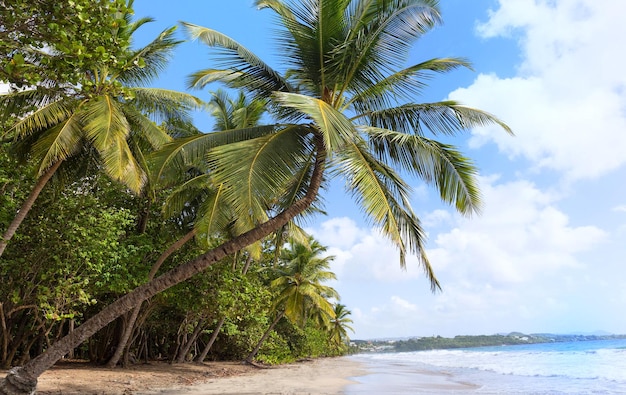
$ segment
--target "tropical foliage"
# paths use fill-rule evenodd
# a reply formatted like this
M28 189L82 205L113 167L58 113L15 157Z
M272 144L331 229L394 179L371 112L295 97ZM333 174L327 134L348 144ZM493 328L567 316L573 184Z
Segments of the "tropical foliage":
M213 82L237 91L235 98L216 90L207 106L216 123L213 133L199 133L185 112L200 103L188 94L146 87L162 69L178 42L169 28L144 48L133 49L132 34L150 19L131 20L132 2L74 2L68 10L40 0L31 16L15 8L13 18L34 31L20 30L2 38L4 78L23 89L0 97L5 134L0 155L3 196L0 219L10 223L1 244L8 249L0 262L0 273L12 286L0 289L0 335L3 366L21 365L0 382L0 393L30 393L35 389L37 377L68 353L99 362L110 360L111 352L127 334L126 360L161 358L183 362L199 358L249 358L274 363L305 356L336 355L345 352L350 319L335 290L323 283L334 278L324 246L305 236L299 225L305 216L324 212L320 195L331 179L339 178L367 218L399 251L399 263L404 266L408 254L416 255L434 291L441 287L424 252L425 232L410 205L412 189L402 175L415 177L438 190L442 200L466 215L477 211L480 202L474 164L452 145L444 142L472 127L492 123L509 128L489 113L450 101L424 103L418 101L429 77L470 65L464 58L437 58L406 65L412 43L442 21L436 0L256 0L256 5L277 15L279 68L272 67L235 40L212 29L184 23L188 36L209 46L214 62L189 77L189 88L204 89ZM58 45L51 38L71 22ZM57 180L59 188L42 188L50 178ZM31 70L44 72L38 80ZM88 32L95 39L81 41Z
M115 35L124 46L91 68L80 70L84 75L79 85L71 85L71 81L56 81L63 85L63 90L49 88L48 84L41 84L25 90L19 90L0 97L0 107L5 117L15 117L19 118L5 134L4 138L13 138L14 148L22 160L37 164L35 168L38 180L29 196L4 234L0 246L1 255L40 191L63 163L73 159L67 166L68 170L84 169L91 159L96 159L98 168L105 172L113 179L122 183L135 193L139 193L147 181L144 157L147 151L157 149L171 140L170 136L152 121L162 119L185 119L187 110L198 104L197 99L187 94L161 89L144 87L164 68L172 51L179 42L173 38L174 28L167 29L148 45L138 50L131 49L132 35L135 31L150 20L145 18L131 23L131 13L127 11L113 30Z

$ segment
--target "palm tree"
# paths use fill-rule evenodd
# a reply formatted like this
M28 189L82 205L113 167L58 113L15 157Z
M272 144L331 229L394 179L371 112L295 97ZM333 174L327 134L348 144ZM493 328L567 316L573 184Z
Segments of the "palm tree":
M5 134L13 138L16 151L29 161L37 163L37 183L0 240L0 256L46 184L63 164L70 158L93 153L99 158L99 165L111 178L124 184L134 193L139 193L146 182L144 151L148 149L157 149L171 140L168 134L157 126L153 121L187 117L186 111L200 103L191 95L168 90L144 87L165 67L173 50L180 42L173 38L175 27L167 29L145 47L135 50L130 48L133 32L152 19L146 18L131 22L131 14L127 13L122 17L127 22L113 32L118 43L128 43L126 47L118 48L96 68L84 71L85 77L80 86L66 86L64 90L50 89L44 86L0 96L0 107L4 117L16 116L20 118Z
M235 220L227 216L231 211L226 207L220 205L219 188L213 185L203 160L196 163L186 163L178 172L170 171L166 178L162 172L156 183L161 187L174 187L173 191L168 197L162 210L166 218L179 216L181 225L187 222L191 229L167 248L153 265L146 280L151 281L165 261L174 253L199 234L203 237L196 241L207 248L217 233L227 231ZM231 99L225 91L220 90L213 92L207 107L215 123L216 130L241 129L256 126L266 109L265 102L260 100L248 100L241 91L235 99ZM107 363L107 367L112 368L117 365L126 347L134 329L134 325L141 309L142 301L131 311L115 351ZM190 125L177 125L178 134L191 137L191 141L203 135ZM179 148L181 142L171 142L169 146L157 155L154 162L158 170L159 159L166 153ZM225 320L221 320L214 332L216 336ZM186 351L180 355L187 355ZM124 365L128 364L124 359Z
M343 346L349 342L349 337L347 333L348 330L354 332L353 328L349 324L353 323L352 319L349 318L351 311L347 309L345 305L338 303L334 305L334 318L331 319L330 326L330 338L332 343L340 350Z
M333 307L327 298L338 298L337 292L331 287L321 284L325 281L335 279L335 274L328 270L330 263L334 258L333 256L320 256L328 249L311 238L307 244L297 243L292 242L289 249L282 251L280 265L273 270L276 278L270 283L277 295L272 307L276 314L274 319L257 344L245 360L251 362L275 326L284 316L294 323L302 327L306 322L312 309L318 311L323 315L332 319L334 315Z
M283 63L290 67L281 74L236 41L211 29L185 24L191 35L218 49L216 56L225 69L207 69L193 75L190 82L198 88L216 80L268 100L277 124L208 135L170 159L181 162L186 156L205 152L199 145L212 148L209 163L215 185L222 185L225 198L241 221L248 219L249 229L241 229L236 237L139 287L110 305L21 368L10 372L0 388L16 383L31 391L36 384L36 378L70 350L117 317L133 308L136 304L200 272L221 259L277 231L319 202L320 187L331 177L344 177L349 192L363 209L364 214L400 249L400 264L404 266L407 252L418 256L434 291L440 287L424 251L424 231L409 204L410 188L395 169L417 177L439 189L441 198L466 214L474 213L480 205L475 166L453 146L435 140L440 136L453 136L475 126L494 123L510 132L508 127L492 115L454 102L416 103L412 101L424 87L429 73L441 73L469 65L465 60L456 58L432 59L404 68L412 43L441 21L436 0L313 0L301 1L259 0L256 4L277 14L281 30L278 36Z

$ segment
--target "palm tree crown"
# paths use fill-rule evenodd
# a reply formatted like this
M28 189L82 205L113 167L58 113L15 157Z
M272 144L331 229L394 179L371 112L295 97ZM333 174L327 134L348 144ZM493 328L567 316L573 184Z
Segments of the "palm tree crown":
M0 240L0 251L1 255L45 185L66 160L73 158L75 162L66 167L71 171L84 166L85 158L94 157L98 159L99 167L113 179L122 183L135 193L139 193L147 181L144 151L157 149L171 140L170 136L153 122L187 118L187 110L199 104L199 100L187 94L162 89L146 88L142 86L152 80L165 66L173 49L180 42L173 39L174 28L167 29L148 45L137 50L130 49L132 34L151 19L145 18L132 23L129 9L113 33L122 39L116 41L129 45L111 49L113 53L92 69L84 70L83 82L77 86L57 82L62 88L41 86L0 96L0 117L16 117L20 119L4 134L15 141L14 147L22 159L36 163L37 181L31 192Z
M354 332L353 328L349 324L353 323L352 319L349 318L351 311L347 309L345 305L338 303L334 305L334 318L330 322L330 327L331 339L338 348L345 344L349 341L349 337L347 331L349 330Z
M334 310L328 298L338 298L338 293L332 287L322 284L326 281L336 279L335 274L328 270L331 262L335 257L331 256L321 256L328 249L310 237L307 244L294 242L286 249L282 250L279 266L273 270L277 277L272 281L271 286L278 294L274 302L274 306L278 310L282 309L287 317L293 322L303 325L306 320L311 309L320 311L330 318L334 317Z
M115 35L124 37L130 47L118 48L115 54L102 61L96 69L84 70L84 79L79 86L67 86L61 91L40 86L29 90L11 93L0 98L5 115L23 116L7 133L15 142L19 152L38 164L38 176L42 175L53 165L87 150L96 152L102 169L112 178L124 184L132 191L138 194L147 180L142 150L159 148L172 139L154 123L173 118L182 119L187 118L186 110L198 105L199 101L190 95L168 90L144 87L165 67L173 50L180 42L174 39L174 28L167 29L145 47L136 50L130 48L132 35L138 28L152 20L147 18L131 22L131 13L124 15L125 24L116 29ZM36 109L29 113L33 105Z
M236 41L214 30L186 23L190 36L220 50L214 55L223 69L204 69L190 76L189 85L199 88L218 80L231 87L243 89L269 101L272 114L278 122L270 132L247 135L250 139L211 149L211 162L215 179L227 186L225 194L240 217L256 212L265 212L286 196L302 198L309 191L315 166L323 182L331 176L343 177L347 190L361 207L365 215L399 248L402 267L407 253L417 254L434 290L440 287L424 251L424 232L410 205L411 188L396 170L416 176L439 189L441 198L467 215L479 208L479 195L476 180L477 168L453 146L439 142L434 137L457 134L477 125L496 123L509 132L509 128L491 114L453 102L417 103L413 101L426 86L425 81L429 74L447 72L460 67L469 67L468 61L460 58L435 58L405 67L410 45L440 21L438 2L433 0L311 0L299 1L257 0L256 6L270 9L277 14L279 23L278 42L286 69L281 74Z

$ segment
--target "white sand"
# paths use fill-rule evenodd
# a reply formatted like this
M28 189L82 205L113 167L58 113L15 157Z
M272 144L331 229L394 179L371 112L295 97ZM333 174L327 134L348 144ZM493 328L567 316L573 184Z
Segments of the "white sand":
M250 374L214 379L203 384L186 387L170 388L155 392L145 392L144 394L172 395L176 394L195 395L219 394L224 395L247 395L270 394L274 395L301 394L341 394L344 386L355 383L348 378L362 375L367 373L363 365L348 358L325 358L279 366L275 368L261 369Z

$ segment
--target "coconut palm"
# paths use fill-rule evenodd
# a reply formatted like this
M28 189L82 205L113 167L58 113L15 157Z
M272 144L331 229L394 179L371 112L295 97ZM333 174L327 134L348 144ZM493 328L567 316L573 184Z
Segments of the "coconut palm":
M334 314L334 318L331 319L330 324L330 338L332 343L340 350L345 344L349 342L348 330L354 332L353 328L349 324L353 323L352 319L349 318L351 311L347 309L345 305L338 303L333 306Z
M25 383L24 388L33 389L37 377L71 349L138 303L198 273L217 261L275 232L319 202L320 187L331 177L343 177L348 191L369 219L400 251L400 264L404 266L406 254L415 254L430 280L433 291L440 287L424 251L424 230L409 204L411 189L397 171L414 176L437 188L442 199L466 215L475 212L480 205L475 166L453 146L439 142L435 138L453 136L475 126L494 123L510 132L508 127L492 115L454 102L415 103L430 73L442 73L470 65L462 58L431 59L405 67L412 43L441 21L436 0L306 0L302 1L258 0L257 7L270 9L278 16L280 56L287 69L282 72L271 67L236 41L214 30L186 23L190 35L217 49L216 56L221 69L206 69L192 75L190 83L200 88L212 82L221 82L268 100L277 123L271 127L210 134L170 158L175 163L190 155L204 153L211 147L209 163L214 184L223 186L223 196L243 223L248 223L248 229L240 229L237 236L196 258L165 273L114 302L20 369L10 373L4 383Z
M312 310L319 311L321 316L331 319L335 317L333 307L328 298L339 298L337 292L331 287L321 284L326 281L336 279L335 274L328 270L334 256L322 256L328 249L311 238L306 244L292 242L289 248L281 253L280 265L273 269L275 279L270 283L277 296L272 306L276 316L257 344L245 360L251 363L262 345L281 318L286 317L296 325L304 326Z
M125 23L115 30L115 37L122 43L130 43L127 47L118 48L95 69L84 70L85 78L80 86L67 86L61 91L43 86L0 96L0 108L5 116L16 116L20 118L5 134L15 141L15 149L24 159L37 164L37 182L0 241L0 256L46 184L62 165L71 158L87 154L94 154L99 160L99 167L113 179L122 183L135 193L139 193L147 180L143 155L145 151L159 148L172 139L153 122L176 118L187 118L186 111L200 103L192 96L174 91L144 87L166 66L173 49L181 42L174 39L174 27L167 29L145 47L135 50L130 47L133 32L152 19L146 18L131 22L131 13L124 15Z
M203 247L208 247L216 234L227 232L235 220L227 215L232 212L226 207L220 205L219 188L213 185L202 160L196 163L188 163L176 173L172 168L166 178L162 173L157 182L159 186L173 188L164 205L163 212L165 217L179 217L180 226L191 229L168 247L155 262L151 268L147 278L148 282L153 279L162 265L173 253L195 238ZM219 90L212 93L207 107L215 123L216 130L241 129L256 126L266 109L264 100L248 100L241 91L234 100L225 91ZM126 347L134 329L134 325L140 312L142 303L140 301L133 310L125 323L123 332L113 354L107 363L107 367L111 368L117 365ZM192 126L176 122L165 126L170 129L176 129L175 135L190 137L192 141L203 134ZM165 149L156 158L179 148L180 142L173 142ZM214 331L217 333L224 321L220 321L221 325ZM160 162L155 159L155 167ZM186 351L180 355L187 355ZM124 365L128 364L125 358ZM199 233L202 237L198 238Z

